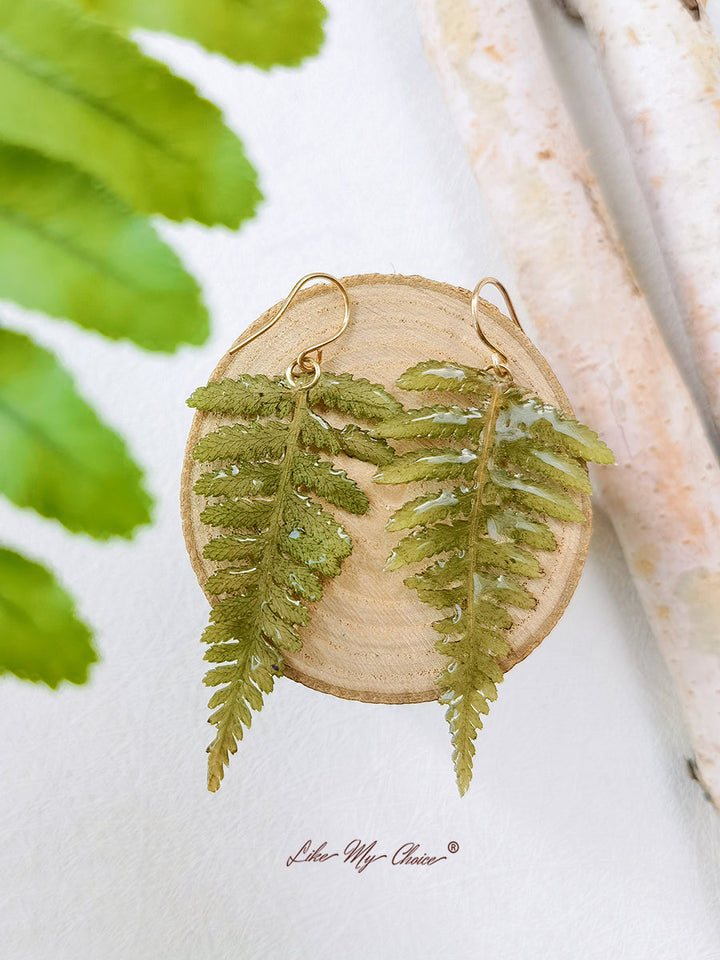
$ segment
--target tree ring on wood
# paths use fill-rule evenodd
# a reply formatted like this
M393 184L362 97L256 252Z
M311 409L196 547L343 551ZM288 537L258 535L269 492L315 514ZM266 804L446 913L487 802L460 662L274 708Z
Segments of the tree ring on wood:
M407 571L385 571L384 564L399 536L384 530L389 516L408 497L405 487L372 483L375 467L339 457L337 461L359 484L371 500L370 512L358 518L333 509L353 540L353 554L344 561L340 575L324 583L322 602L311 605L309 625L299 630L304 646L299 653L285 653L286 675L314 689L344 698L369 702L406 703L437 699L435 680L448 660L433 648L439 636L430 625L439 616L402 583ZM391 275L362 275L343 279L351 299L351 320L345 335L323 352L322 367L329 372L348 372L381 384L411 408L428 401L427 396L398 390L396 380L405 369L424 359L452 360L479 368L489 365L490 353L477 336L470 314L471 292L422 278ZM538 554L546 576L540 581L527 584L539 601L531 611L513 610L514 623L507 635L512 650L502 665L506 671L526 657L554 627L574 592L587 554L591 529L590 497L582 494L577 501L585 516L585 524L549 522L559 545L557 551ZM281 323L237 353L224 355L210 378L216 380L245 373L281 375L301 344L313 341L337 322L338 291L326 283L301 290ZM487 338L507 356L515 382L572 416L569 401L546 361L519 328L487 301L480 301ZM181 510L184 536L192 565L202 588L218 565L203 558L202 549L214 532L198 519L205 502L191 489L204 468L189 455L200 437L232 419L197 410L189 434L181 480ZM276 304L247 329L251 333L267 322L280 307Z

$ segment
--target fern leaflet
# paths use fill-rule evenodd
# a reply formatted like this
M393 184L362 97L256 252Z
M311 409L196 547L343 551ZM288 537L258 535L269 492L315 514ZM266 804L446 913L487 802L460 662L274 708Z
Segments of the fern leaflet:
M309 622L308 604L321 599L323 579L336 576L352 549L350 536L321 502L358 514L366 513L370 502L354 481L321 454L342 454L383 467L394 457L388 444L352 422L340 428L331 425L318 410L332 409L362 420L376 421L399 412L401 406L381 387L347 374L322 373L314 386L292 388L282 379L247 375L211 383L195 391L187 402L191 407L239 419L199 439L192 457L213 467L196 481L195 492L209 499L200 519L220 531L205 547L205 558L223 563L208 580L206 589L216 597L203 638L209 645L204 659L216 664L205 677L206 684L217 688L209 702L217 735L208 748L208 788L217 791L229 759L251 722L252 711L259 711L284 668L282 651L298 651L302 645L297 628Z
M397 456L374 476L379 483L450 481L449 485L426 491L394 512L387 529L410 531L399 542L387 562L390 569L433 560L404 581L423 601L448 615L432 624L442 636L435 647L450 660L437 682L451 732L454 765L461 795L465 793L471 781L476 734L504 675L500 663L510 650L506 634L512 625L512 608L530 609L536 602L525 581L544 576L536 552L555 550L557 545L546 519L583 523L584 516L575 501L575 492L591 492L585 462L613 463L613 454L593 431L515 386L509 378L449 362L431 360L405 371L397 385L411 391L434 390L457 395L456 402L400 412L373 428L379 438L425 442Z

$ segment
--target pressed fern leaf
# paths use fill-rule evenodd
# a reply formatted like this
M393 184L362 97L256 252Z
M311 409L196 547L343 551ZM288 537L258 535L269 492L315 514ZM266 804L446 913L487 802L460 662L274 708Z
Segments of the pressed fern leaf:
M315 386L291 388L283 379L247 375L211 383L192 394L188 405L239 420L199 439L192 456L212 466L195 484L195 492L210 499L200 519L221 531L205 546L204 557L224 563L208 580L206 589L217 597L203 638L209 645L205 659L218 665L207 674L204 683L217 688L209 703L217 733L209 749L208 788L217 791L227 763L252 718L284 669L282 650L297 651L302 645L296 628L309 622L308 604L321 599L323 579L336 576L353 548L349 536L324 503L360 515L369 509L369 499L349 476L322 455L342 454L383 467L395 456L387 442L352 422L338 429L322 415L328 408L361 420L377 421L398 414L402 408L383 388L347 374L322 373Z
M431 360L416 365L401 376L397 385L411 391L434 390L457 395L456 402L400 412L377 425L372 432L378 437L403 441L421 440L425 444L398 455L375 475L376 482L397 484L418 481L449 481L439 490L437 486L403 505L389 520L388 529L410 531L400 540L387 562L390 569L433 560L404 581L425 603L448 614L432 625L442 636L435 647L450 660L437 682L451 732L454 765L461 795L470 785L476 734L504 675L499 662L511 650L506 635L513 623L512 608L530 609L536 602L525 581L544 576L537 552L556 550L556 541L546 519L583 523L584 516L576 503L576 494L591 492L585 462L613 463L613 454L593 431L515 386L509 378L449 362Z

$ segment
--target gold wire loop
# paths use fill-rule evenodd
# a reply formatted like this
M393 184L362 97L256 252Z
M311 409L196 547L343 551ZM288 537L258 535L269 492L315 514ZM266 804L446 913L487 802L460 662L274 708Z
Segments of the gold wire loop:
M278 322L285 313L302 287L311 281L316 279L327 280L338 288L343 298L344 306L344 312L342 324L338 330L330 337L301 351L288 367L286 377L292 388L299 385L295 379L292 371L296 368L305 373L313 373L313 378L309 384L304 384L303 389L308 388L316 383L320 375L320 365L323 348L336 341L345 331L349 323L350 309L349 297L346 288L338 279L331 275L323 272L315 272L302 277L293 287L275 316L259 330L232 346L228 352L232 354L238 351L265 333ZM308 355L316 352L316 359L311 359Z
M487 285L493 285L502 295L510 318L522 332L522 327L507 289L500 281L492 277L485 277L477 284L473 292L471 306L473 318L476 330L480 339L491 350L491 366L497 375L506 376L511 374L507 365L508 359L495 345L488 340L483 331L481 325L479 311L480 291Z
M306 370L302 363L296 359L290 363L286 371L285 378L291 388L294 389L300 387L304 390L308 389L315 385L320 377L321 369L319 363L314 360L309 360L310 370ZM293 371L295 367L299 368L301 372L313 372L313 377L309 382L300 384L293 375Z

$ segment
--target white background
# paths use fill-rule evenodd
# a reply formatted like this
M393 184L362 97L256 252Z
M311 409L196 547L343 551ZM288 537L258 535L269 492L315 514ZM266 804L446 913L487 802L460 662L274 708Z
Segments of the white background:
M145 37L143 43L220 103L260 171L266 200L257 218L237 234L191 226L161 226L202 282L215 319L211 343L170 357L154 355L6 306L2 318L57 352L105 418L127 436L158 500L154 525L129 542L106 545L66 535L58 525L0 503L3 540L51 564L77 598L82 616L95 626L101 659L87 688L66 686L58 692L4 678L0 690L0 954L4 960L345 960L474 956L494 960L719 960L719 819L685 771L689 751L669 679L654 645L609 523L598 512L588 564L572 604L548 640L508 676L479 741L473 786L464 800L457 797L443 712L436 704L393 707L342 701L281 681L234 760L218 795L205 791L206 698L200 636L208 611L185 554L177 506L181 460L191 414L183 402L240 331L308 271L417 273L467 287L489 272L511 280L435 80L426 64L411 0L334 0L324 52L298 71L241 69L183 42ZM688 378L693 374L647 220L582 32L552 16L545 21L561 76L572 79L574 109L643 281ZM306 839L340 850L354 838L375 839L385 853L412 839L428 853L443 854L454 839L460 851L430 869L377 863L361 874L342 863L284 865Z

